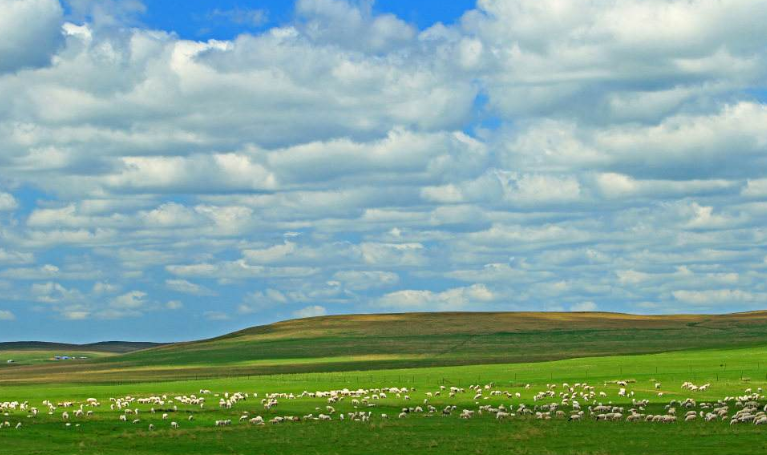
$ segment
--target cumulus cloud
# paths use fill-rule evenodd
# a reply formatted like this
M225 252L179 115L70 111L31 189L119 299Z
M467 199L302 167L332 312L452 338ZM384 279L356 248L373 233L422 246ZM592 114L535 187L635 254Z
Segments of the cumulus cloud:
M682 302L705 306L721 304L754 303L762 303L767 301L767 294L763 293L754 293L737 289L721 289L717 290L709 290L697 291L681 290L673 292L674 298Z
M0 211L4 211L15 210L18 206L16 199L11 194L7 193L0 192Z
M730 311L763 305L767 211L767 111L762 90L767 73L763 0L725 3L677 0L564 2L553 0L481 0L454 23L436 23L421 29L364 1L300 0L287 21L265 20L265 11L241 9L211 11L212 26L227 20L243 33L230 39L208 40L150 29L135 19L147 8L140 2L71 0L66 17L56 0L0 0L0 280L4 297L41 308L31 316L72 320L146 317L154 311L172 311L177 334L197 319L257 321L342 312L516 309L591 311ZM177 300L182 294L195 300L195 307ZM224 296L214 309L206 296Z
M360 291L370 289L391 287L399 283L399 277L396 273L379 271L339 271L334 274L333 278L341 283L348 289Z
M61 30L63 15L63 10L58 0L3 0L0 4L0 73L17 71L21 69L47 66L63 40L63 35Z
M381 307L411 311L416 311L425 309L450 310L472 309L484 303L493 301L496 297L490 290L483 285L473 285L468 287L455 288L440 292L436 292L425 290L408 290L398 291L386 294L379 299L377 303Z
M17 265L34 263L35 261L33 253L15 251L11 251L1 248L0 249L0 264L5 265Z
M317 305L309 306L293 312L293 316L297 318L307 318L312 317L323 316L327 314L327 311L325 307Z
M147 302L146 300L147 294L141 291L130 291L111 300L110 303L110 307L120 310L137 310L142 308Z
M16 320L15 314L10 311L6 310L0 310L0 321L12 321Z
M217 294L215 292L201 285L197 284L181 279L169 279L164 282L167 288L173 291L198 296L213 296Z
M394 15L386 14L374 16L371 11L372 2L357 6L346 0L299 0L296 4L296 10L305 22L301 25L309 37L317 41L333 43L341 46L379 52L403 45L415 38L417 30Z
M583 127L572 121L546 119L532 122L529 127L505 144L504 159L508 167L518 166L551 171L567 169L600 169L614 173L603 177L602 184L615 187L620 191L632 191L632 180L615 174L633 177L659 179L668 178L678 180L752 178L762 175L765 164L762 158L767 141L767 135L760 125L767 120L767 106L758 103L743 101L735 104L721 106L715 112L697 113L682 113L663 118L658 125L615 124L607 126Z

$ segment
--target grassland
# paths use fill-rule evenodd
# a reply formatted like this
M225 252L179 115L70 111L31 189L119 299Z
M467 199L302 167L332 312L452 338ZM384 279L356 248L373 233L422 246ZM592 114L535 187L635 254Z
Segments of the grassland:
M81 365L49 364L0 370L0 383L49 382L74 381L96 383L127 381L194 379L209 377L365 370L479 364L532 362L616 354L642 354L695 349L756 346L767 343L767 311L715 316L693 315L667 316L643 316L609 313L441 313L335 316L288 321L245 330L214 339L169 345L91 361Z
M495 383L496 389L521 393L521 398L490 397L481 404L534 405L533 394L546 388L546 383L571 383L586 381L609 395L601 400L630 408L631 400L617 395L618 386L610 382L620 379L635 380L629 387L635 394L634 399L650 399L647 412L664 413L663 405L671 399L682 400L692 394L680 388L683 381L711 382L710 390L693 395L698 402L742 394L745 388L767 387L767 348L704 350L648 355L599 357L548 362L282 375L190 381L91 386L73 384L4 386L0 400L58 401L96 398L109 404L109 397L194 394L209 388L213 394L239 391L252 393L291 392L397 386L412 389L410 402L392 395L378 402L371 423L341 421L319 422L309 421L260 427L236 423L243 412L266 417L315 413L328 403L323 399L284 400L274 409L266 411L256 398L237 404L234 409L218 409L215 398L210 398L210 406L203 410L195 406L181 406L169 419L179 421L182 428L173 431L159 413L150 414L148 405L141 405L140 424L118 422L118 413L105 405L95 409L94 416L71 420L81 426L66 428L59 412L28 419L18 412L4 418L24 422L22 429L0 429L0 440L4 454L125 454L184 453L207 454L242 453L254 454L309 453L337 454L350 453L436 453L602 454L709 453L727 454L762 453L767 447L767 429L751 425L731 426L726 422L682 422L672 425L642 422L568 422L565 418L542 421L522 416L498 423L491 415L465 420L455 417L428 417L416 414L403 419L381 420L381 412L395 417L402 407L421 403L427 391L436 391L440 385L450 386ZM472 393L432 398L431 403L440 408L448 404L477 409ZM226 418L234 420L232 427L216 428L213 421ZM335 405L339 414L354 410L347 400ZM658 398L654 382L662 383L663 398ZM158 428L155 432L146 430L150 422ZM193 422L185 419L190 413L197 417Z
M513 406L541 404L532 397L552 383L589 383L607 395L595 400L629 408L634 400L650 400L644 413L662 414L670 400L692 397L700 403L744 394L745 389L767 388L767 312L732 315L651 317L612 314L456 313L312 318L253 328L214 339L166 346L84 361L78 364L56 363L0 368L0 403L18 400L43 409L42 401L75 401L75 408L91 397L102 402L91 417L72 418L66 427L61 408L29 418L26 411L9 411L0 421L9 421L11 428L0 428L0 453L5 454L252 454L443 453L586 454L763 453L767 448L767 426L729 425L727 421L704 422L700 419L669 425L645 422L602 422L588 418L576 423L563 418L540 420L521 415L499 423L491 414L468 419L413 414L403 419L395 418L403 407L422 405L428 391L494 383L494 390L519 393L520 397L500 395L475 400L472 392L427 398L437 408L477 409L480 404ZM269 419L276 416L318 414L328 404L325 398L280 399L279 406L266 410L260 400L266 394L407 386L411 401L394 394L375 402L370 422L339 421L338 414L355 411L350 399L337 403L333 420L257 426L237 422L244 412ZM131 406L140 409L140 423L119 422L119 411L109 409L110 398L191 395L209 388L207 407L168 404L153 415L148 404ZM227 392L259 393L229 409L220 409L216 403ZM711 384L708 390L693 393L680 387L686 381ZM628 380L633 397L619 396L615 380ZM215 420L233 419L232 427L218 428ZM169 421L179 421L179 430L171 430Z
M21 351L26 350L49 351L57 351L61 352L70 351L93 352L116 353L125 353L162 346L162 343L142 342L110 341L85 344L75 344L34 341L18 341L16 342L0 342L0 352L7 351Z
M116 354L94 351L75 351L43 350L12 350L0 351L0 369L5 368L12 368L23 365L34 365L57 362L67 362L75 364L82 364L84 360L94 359L111 356ZM67 356L72 358L67 360L56 360L55 356ZM8 360L12 360L14 364L8 364Z

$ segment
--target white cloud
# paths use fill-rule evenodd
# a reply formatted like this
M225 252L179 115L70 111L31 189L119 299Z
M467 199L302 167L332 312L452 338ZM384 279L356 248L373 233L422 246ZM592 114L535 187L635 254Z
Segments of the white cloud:
M570 311L575 312L591 312L595 311L599 308L596 303L589 301L583 302L570 306Z
M117 310L139 310L147 304L147 299L146 301L147 293L140 291L130 291L111 300L109 306Z
M10 311L4 310L0 310L0 321L12 321L16 320L15 314Z
M46 264L38 268L16 268L6 269L0 272L0 276L11 279L22 280L42 280L50 278L56 278L61 276L61 272L58 267L50 264Z
M305 277L318 273L319 269L307 267L268 267L257 265L251 265L242 259L237 261L225 262L213 264L206 263L187 265L170 265L166 267L169 272L178 276L189 277L216 278L234 280L253 278L282 278Z
M105 282L97 282L93 284L92 293L96 295L110 294L114 293L119 292L120 288L119 286L115 285Z
M461 21L466 33L476 35L487 51L489 70L484 74L491 104L508 117L531 115L573 115L624 120L654 120L692 100L704 99L717 90L715 85L741 86L753 83L764 75L765 68L758 58L764 52L760 45L767 37L757 18L766 5L762 0L743 2L733 5L715 2L649 0L575 2L567 3L556 0L483 1L477 2L478 11L469 12Z
M352 290L364 290L391 287L399 283L399 277L396 273L379 271L340 271L333 274L333 279L337 280L342 283L345 288Z
M57 0L3 0L0 4L0 73L7 72L12 72L25 68L39 67L48 65L54 53L63 40L61 29L63 10Z
M35 262L34 255L33 253L22 252L16 251L10 251L0 247L0 264L7 265L19 265L30 264Z
M426 264L426 258L424 254L425 247L419 243L392 244L388 243L363 243L361 246L363 260L367 263L372 265L409 266L416 266Z
M487 288L483 285L473 285L468 287L453 288L442 292L436 292L425 290L405 290L389 293L378 299L377 305L388 308L412 311L428 309L447 311L452 310L468 309L494 300L496 296Z
M687 179L736 177L741 178L762 175L767 168L761 157L767 142L767 134L761 126L767 119L767 105L744 101L722 106L718 111L702 114L685 113L666 117L657 125L648 126L619 124L600 128L579 127L573 122L546 120L535 122L505 145L504 160L507 167L525 166L529 168L554 171L588 169L601 169L614 172L602 178L602 185L612 186L623 192L632 191L632 181L614 174L662 178Z
M306 34L316 41L327 42L350 48L367 49L374 51L384 51L402 45L415 38L416 33L414 28L395 16L390 14L373 16L370 9L372 3L358 7L345 0L299 0L296 4L296 11L306 22L303 26Z
M0 192L0 212L14 210L18 207L18 203L12 194Z
M754 293L737 289L721 289L717 290L709 290L697 291L679 290L672 293L675 299L685 303L706 306L711 305L753 303L762 303L767 301L767 294L761 293Z
M166 303L165 307L169 310L174 310L172 311L180 310L184 308L184 306L182 302L177 300L173 300Z
M0 288L9 301L46 303L38 318L93 319L148 317L149 312L176 310L169 326L254 312L266 320L321 305L328 312L460 309L588 309L587 302L605 311L690 311L751 309L763 303L767 176L767 108L760 90L767 74L762 0L735 3L676 0L565 2L557 0L480 1L458 21L419 29L402 18L377 12L372 3L347 0L301 0L287 20L266 28L262 11L243 9L213 10L207 28L228 20L247 32L229 40L202 40L148 28L137 19L144 6L139 2L72 0L63 25L61 6L53 0L0 0L0 189ZM218 308L208 299L198 299L203 308L175 307L178 294L226 296L230 306Z
M48 282L44 283L34 283L31 287L31 294L36 301L44 303L77 302L83 299L82 293L76 289L68 289L56 282Z
M256 27L262 26L268 19L268 11L261 9L250 9L242 8L224 9L224 10L216 8L206 15L208 20L213 20L222 19L240 25Z
M226 313L218 311L207 311L203 313L204 318L208 320L209 321L225 321L230 319L230 316Z
M307 318L312 317L323 316L327 314L327 311L325 307L317 305L309 306L293 312L292 315L297 318Z
M91 315L90 311L76 310L66 310L62 312L62 316L67 320L73 320L71 321L80 320L84 320L88 319Z
M492 282L498 282L515 283L536 281L553 276L550 272L531 270L524 267L513 267L509 264L503 263L493 263L484 265L481 269L454 270L446 274L448 277L468 282L483 282L487 283Z
M743 188L742 193L744 196L753 197L763 197L767 196L767 179L749 179L745 187Z
M169 279L164 281L167 288L173 291L198 296L213 296L217 294L215 292L203 286L181 279Z

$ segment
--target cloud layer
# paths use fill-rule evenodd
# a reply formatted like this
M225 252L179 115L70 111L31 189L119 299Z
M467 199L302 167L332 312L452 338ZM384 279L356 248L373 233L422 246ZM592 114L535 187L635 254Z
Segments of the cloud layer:
M277 319L354 312L456 310L539 310L659 312L721 312L757 309L765 304L767 193L767 87L767 32L761 21L767 2L597 0L578 2L550 0L481 0L458 21L420 29L401 18L346 0L299 0L293 18L283 24L227 41L193 41L136 24L143 6L135 1L128 9L108 2L87 14L85 2L68 15L56 0L0 0L0 309L0 325L23 330L53 326L63 337L76 338L89 321L129 319L146 323L146 337L184 338L190 326L209 328L209 333ZM262 24L269 11L212 12L211 18L232 14Z

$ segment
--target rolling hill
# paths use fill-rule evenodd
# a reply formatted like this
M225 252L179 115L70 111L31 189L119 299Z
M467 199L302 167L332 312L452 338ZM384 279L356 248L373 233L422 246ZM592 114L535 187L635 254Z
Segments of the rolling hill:
M140 342L110 341L86 344L77 344L59 343L35 341L21 341L19 342L0 342L0 351L23 351L27 350L44 351L62 351L63 354L67 351L90 352L119 353L126 353L144 349L162 346L162 343Z
M295 373L478 364L532 362L604 355L653 353L691 349L748 347L767 344L767 311L719 315L686 315L646 316L612 313L423 313L329 316L286 321L247 329L216 338L192 342L171 344L72 364L48 364L0 369L0 383L70 380L98 382L184 379L280 373Z

